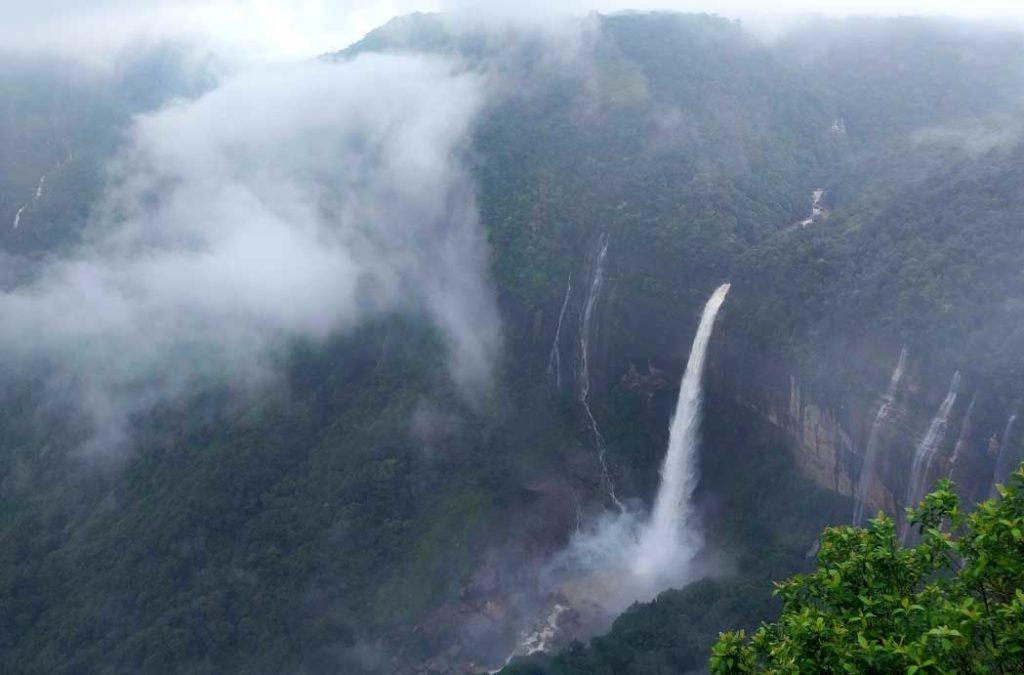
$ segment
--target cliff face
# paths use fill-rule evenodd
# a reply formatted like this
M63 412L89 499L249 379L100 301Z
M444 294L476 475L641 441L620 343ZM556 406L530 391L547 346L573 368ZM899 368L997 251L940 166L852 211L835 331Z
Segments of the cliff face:
M990 496L994 473L999 457L1018 457L1018 445L1005 403L966 383L945 420L936 420L938 408L947 391L925 377L930 364L911 361L907 373L885 410L879 414L887 396L884 368L878 363L862 363L866 381L878 380L874 390L869 386L848 390L843 397L830 396L805 383L794 366L788 374L783 367L740 371L728 355L720 355L722 363L711 371L716 381L709 383L713 392L758 418L780 438L801 473L817 485L855 500L860 489L868 516L880 510L899 517L905 507L915 456L932 425L938 430L934 456L926 465L923 478L928 488L941 478L951 478L965 503L974 503ZM868 445L873 433L876 446L874 458L866 463Z
M823 406L804 396L801 385L795 376L790 376L789 405L781 421L776 414L771 415L791 437L791 447L798 466L804 474L818 484L844 495L854 495L856 483L851 474L849 457L855 453L850 434L838 420L835 409Z
M841 421L835 407L820 403L805 393L800 382L794 375L789 380L788 397L783 395L784 389L762 389L758 391L735 391L731 398L738 407L755 416L782 437L796 465L802 474L820 486L851 498L855 494L858 477L854 469L862 460L854 437L848 429L849 424Z

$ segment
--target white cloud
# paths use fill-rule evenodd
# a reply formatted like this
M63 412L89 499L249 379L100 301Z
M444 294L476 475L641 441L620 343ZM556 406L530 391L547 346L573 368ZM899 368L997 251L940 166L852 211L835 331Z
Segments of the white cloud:
M268 357L291 336L319 338L388 312L413 311L430 316L451 348L450 371L459 385L475 392L487 385L499 337L497 314L485 275L486 258L471 186L458 158L483 95L475 76L455 73L449 63L427 58L368 55L351 62L256 69L230 80L206 96L138 119L127 151L113 169L113 185L100 210L87 248L41 269L35 282L0 295L0 358L15 363L48 363L81 384L101 432L97 445L116 445L127 415L155 399L174 394L198 377L225 377L238 384L266 378Z
M490 20L525 21L540 24L560 15L581 15L591 11L611 12L628 9L648 10L657 9L715 13L773 27L807 13L839 16L853 14L899 15L904 14L943 15L1020 24L1024 19L1024 5L1017 0L981 0L967 4L959 0L781 0L768 4L755 0L516 0L92 0L42 0L38 2L2 1L4 22L0 26L0 50L56 52L102 62L124 45L140 38L206 38L220 50L250 61L302 59L342 48L394 16L416 11L448 11Z

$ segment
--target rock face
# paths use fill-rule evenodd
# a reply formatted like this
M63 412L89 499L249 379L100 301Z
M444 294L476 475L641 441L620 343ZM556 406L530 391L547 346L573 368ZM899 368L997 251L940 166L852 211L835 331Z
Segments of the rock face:
M764 422L782 432L782 436L798 470L815 484L851 498L855 496L863 464L866 432L859 432L870 425L871 401L844 406L845 420L841 416L837 406L824 403L809 395L796 376L789 376L788 403L784 408L779 405L779 398L771 397L771 392L759 401L746 401L746 406L760 416ZM880 508L893 513L899 500L901 479L893 480L894 467L890 457L886 457L877 469L878 479L868 484L866 501L870 512ZM848 409L863 410L857 418L852 418ZM895 428L900 424L893 419L891 426Z
M828 400L803 383L798 375L778 372L771 374L744 372L741 378L729 367L712 369L712 373L731 382L716 382L718 393L757 416L782 439L798 470L817 485L852 498L857 495L871 429L887 394L882 366L876 363L872 369L878 371L876 391L854 390L839 400ZM896 393L877 431L878 449L875 465L864 486L865 514L869 517L882 510L898 518L902 516L913 457L944 395L941 380L922 382L922 374L930 364L916 363ZM987 498L991 489L994 467L1007 434L1003 429L1009 412L1004 402L976 391L973 396L962 397L950 414L947 431L938 448L934 464L926 479L929 486L944 477L953 480L964 503L972 504Z
M620 387L625 390L639 395L648 401L657 392L669 385L664 373L648 362L646 373L641 373L634 364L630 363L627 371L620 379Z
M803 398L800 382L792 375L790 381L789 408L781 425L791 439L791 450L800 470L817 484L847 496L853 496L856 484L848 469L850 464L849 458L856 453L849 433L838 421L834 410Z

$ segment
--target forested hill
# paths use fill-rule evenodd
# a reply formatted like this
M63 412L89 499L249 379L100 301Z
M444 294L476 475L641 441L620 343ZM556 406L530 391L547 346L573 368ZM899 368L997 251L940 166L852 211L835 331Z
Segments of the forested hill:
M849 522L871 419L901 345L910 351L912 382L899 396L908 438L927 425L955 369L979 401L963 438L981 456L1023 395L1024 169L1019 106L1024 92L1024 40L1015 33L924 19L813 20L769 46L738 23L712 16L648 13L590 17L548 30L473 25L426 13L398 18L320 62L338 70L384 54L442 63L484 90L467 139L452 151L465 165L486 246L486 279L497 299L501 338L489 391L468 397L445 369L453 347L424 310L400 304L360 323L284 340L270 353L275 379L239 387L210 375L159 397L133 381L116 392L133 399L124 450L93 462L80 451L96 434L80 405L91 393L67 352L0 364L0 667L6 672L462 672L502 666L554 595L544 575L572 535L615 512L614 498L644 512L655 492L671 414L702 305L716 285L733 282L711 346L698 501L707 541L699 563L710 577L629 608L604 638L612 617L562 626L549 651L513 665L517 672L683 672L702 669L719 630L755 625L775 611L770 582L807 567L809 550L822 525ZM111 166L136 114L178 97L176 111L218 95L213 78L183 75L167 54L97 83L0 62L0 139L18 139L17 161L0 158L0 216L19 227L2 227L3 292L19 289L41 263L71 251L88 253L104 228ZM788 411L794 393L832 427L820 453L832 462L817 473L805 446L803 410ZM903 487L902 463L881 470L879 496ZM193 364L213 358L189 343L172 357ZM344 212L325 188L320 212ZM954 412L957 425L967 416L965 395ZM328 156L319 144L295 155ZM151 326L132 326L161 346ZM360 149L381 141L352 134ZM55 166L36 202L35 185Z

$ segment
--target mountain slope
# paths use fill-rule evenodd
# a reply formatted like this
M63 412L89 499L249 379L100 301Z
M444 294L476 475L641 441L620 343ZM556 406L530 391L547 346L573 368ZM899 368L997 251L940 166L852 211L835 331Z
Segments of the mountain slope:
M90 465L76 451L89 435L88 423L13 365L6 365L0 453L0 662L7 671L463 672L502 664L551 592L537 578L575 532L613 508L598 456L602 450L617 497L642 511L655 492L676 390L703 301L722 280L734 284L711 346L699 503L709 542L701 563L716 576L631 609L588 647L514 664L511 672L671 672L699 668L719 628L752 625L773 611L769 583L805 566L814 536L823 525L849 521L871 424L900 347L907 344L911 362L871 506L896 510L914 446L957 368L978 401L966 426L967 395L955 408L942 455L949 465L959 436L974 459L985 456L1020 396L1020 232L1020 148L1011 121L1024 64L1018 38L919 20L816 22L776 46L761 45L734 23L719 18L655 13L589 17L565 36L461 27L436 14L399 18L324 62L347 63L374 52L430 54L486 82L488 96L472 128L468 157L505 339L489 393L467 399L445 371L448 344L424 312L402 310L321 339L292 339L274 356L277 381L245 392L213 380L132 417L132 452L122 463ZM107 139L82 178L91 186L44 220L42 206L21 229L2 238L5 253L24 266L73 244L95 206ZM35 174L3 170L0 204L9 211ZM96 113L111 140L139 104ZM972 492L986 492L992 468L964 472ZM565 627L555 646L609 626ZM804 225L819 187L826 212ZM604 443L595 448L591 417Z

